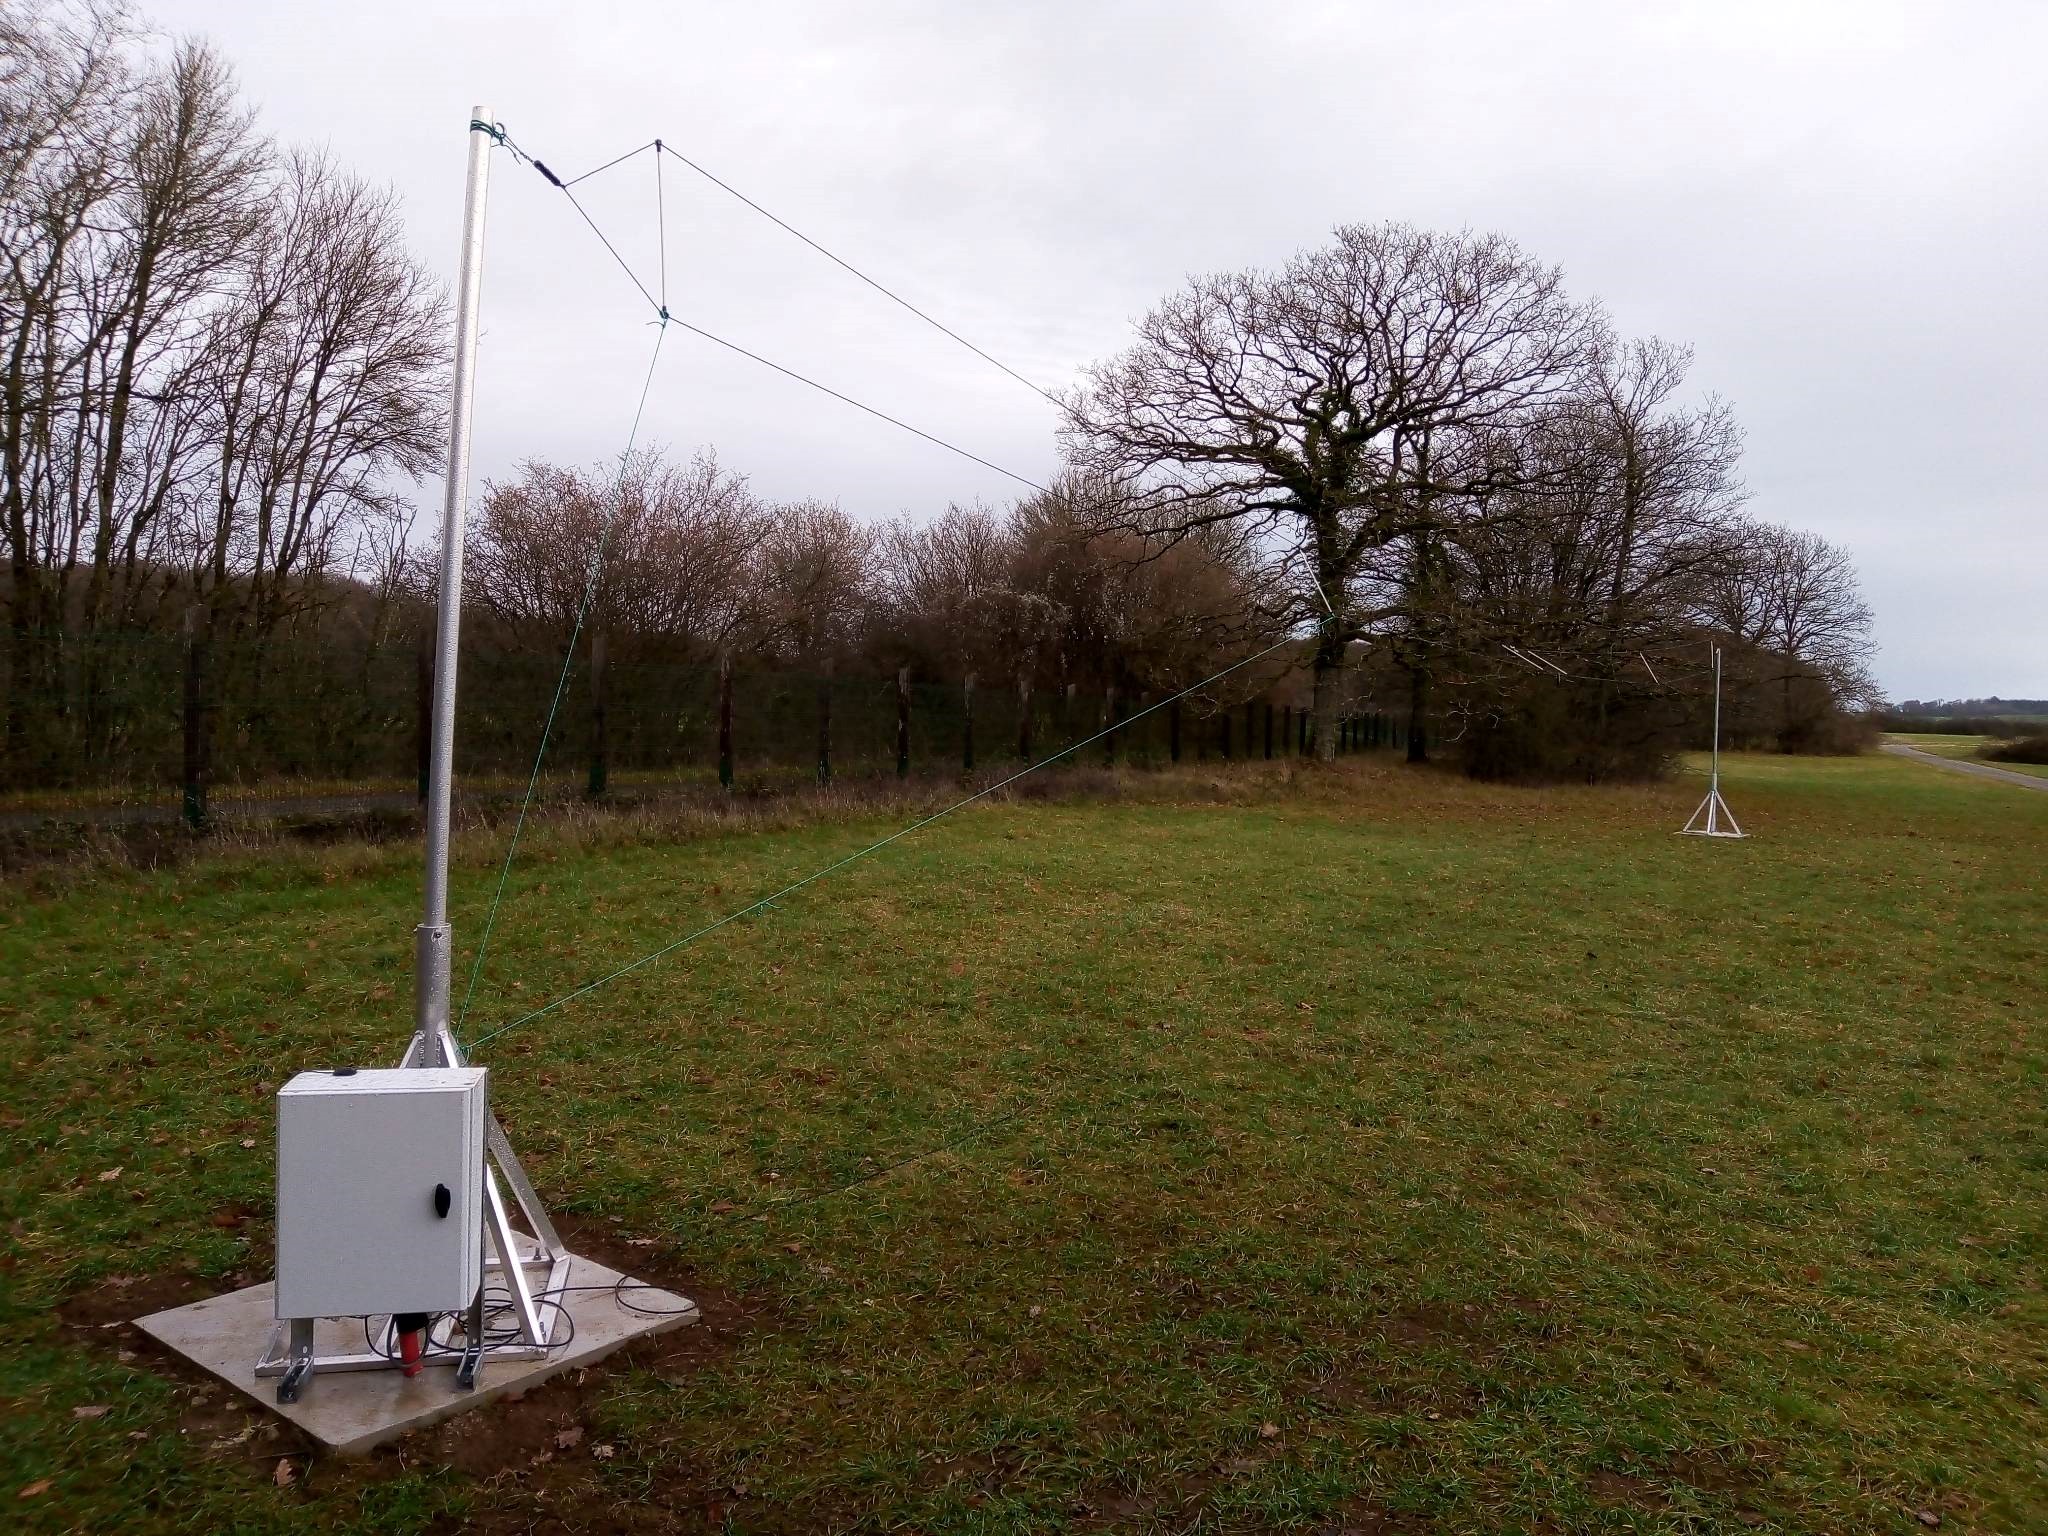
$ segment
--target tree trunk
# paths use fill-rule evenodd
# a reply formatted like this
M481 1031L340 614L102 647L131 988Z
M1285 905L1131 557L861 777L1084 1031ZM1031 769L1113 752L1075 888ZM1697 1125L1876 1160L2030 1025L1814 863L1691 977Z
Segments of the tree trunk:
M1319 640L1314 660L1313 683L1313 749L1318 760L1329 762L1335 759L1341 700L1341 688L1344 654L1344 644L1327 633Z

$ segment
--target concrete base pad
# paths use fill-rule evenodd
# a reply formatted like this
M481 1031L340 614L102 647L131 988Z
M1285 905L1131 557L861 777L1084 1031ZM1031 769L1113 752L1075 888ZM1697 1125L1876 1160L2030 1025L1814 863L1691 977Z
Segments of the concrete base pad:
M620 1305L611 1288L622 1278L619 1272L579 1256L572 1261L568 1280L575 1288L560 1297L575 1323L571 1341L542 1360L509 1360L486 1355L475 1391L459 1391L452 1366L434 1365L409 1380L396 1370L314 1372L296 1404L276 1403L276 1377L257 1378L253 1370L274 1326L272 1285L267 1283L140 1318L137 1327L296 1425L330 1450L358 1455L409 1430L425 1426L537 1384L566 1369L588 1365L632 1341L697 1321L696 1305L672 1292L628 1283L632 1310ZM315 1354L359 1353L365 1345L359 1319L321 1319L315 1329Z

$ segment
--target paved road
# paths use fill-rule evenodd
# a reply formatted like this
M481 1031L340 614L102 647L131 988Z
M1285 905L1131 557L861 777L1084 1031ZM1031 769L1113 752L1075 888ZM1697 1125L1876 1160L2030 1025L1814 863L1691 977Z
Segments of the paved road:
M2012 771L1976 761L1944 757L1902 744L1885 743L1880 749L1891 754L1909 758L1947 769L2039 791L2048 792L2048 776L2036 776Z

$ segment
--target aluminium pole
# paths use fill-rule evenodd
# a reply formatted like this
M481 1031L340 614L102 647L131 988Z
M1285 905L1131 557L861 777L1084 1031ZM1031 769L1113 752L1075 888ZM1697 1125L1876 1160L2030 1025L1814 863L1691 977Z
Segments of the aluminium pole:
M1719 729L1721 708L1722 666L1722 649L1716 644L1713 651L1715 679L1715 689L1711 751L1710 789L1714 796L1718 796Z
M452 938L446 914L452 791L452 760L462 588L462 568L489 158L495 140L488 111L479 105L471 114L464 218L456 302L448 449L442 522L433 708L426 809L423 918L416 931L416 1061L425 1066L446 1065L441 1037L449 1021Z

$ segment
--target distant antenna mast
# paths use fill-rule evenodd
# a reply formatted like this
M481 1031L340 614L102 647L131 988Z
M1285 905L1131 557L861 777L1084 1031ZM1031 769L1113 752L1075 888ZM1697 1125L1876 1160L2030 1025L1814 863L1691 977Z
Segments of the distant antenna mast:
M1710 787L1707 795L1682 830L1682 834L1729 838L1746 837L1722 796L1719 787L1719 737L1722 672L1722 650L1717 644L1711 647L1715 681Z

